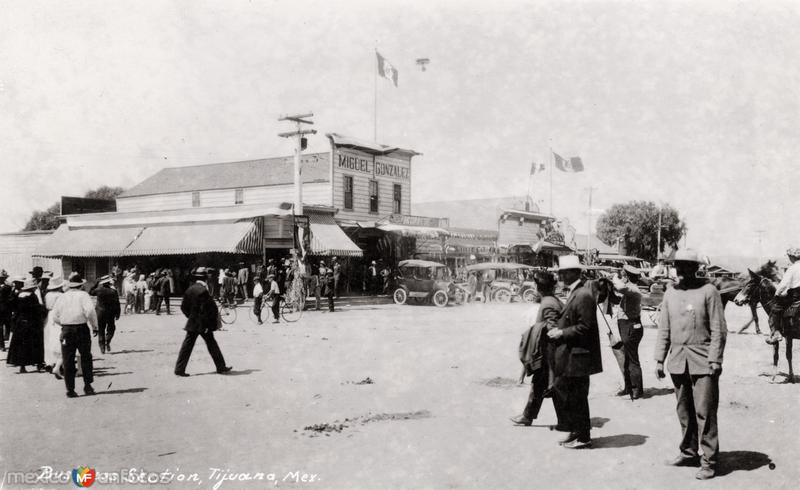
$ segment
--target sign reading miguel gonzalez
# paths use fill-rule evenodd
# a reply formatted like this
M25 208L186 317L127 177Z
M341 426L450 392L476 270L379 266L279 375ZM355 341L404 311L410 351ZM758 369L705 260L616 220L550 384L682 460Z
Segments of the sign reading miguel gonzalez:
M338 165L339 169L354 171L372 175L393 178L406 181L410 180L410 169L406 166L402 166L397 164L379 160L380 157L372 156L368 158L353 154L342 152L338 152Z

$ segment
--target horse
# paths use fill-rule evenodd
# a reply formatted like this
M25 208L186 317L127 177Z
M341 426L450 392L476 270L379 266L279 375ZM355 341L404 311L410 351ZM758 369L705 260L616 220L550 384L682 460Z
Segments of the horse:
M738 306L753 301L760 303L769 316L771 314L775 299L775 285L771 278L749 270L750 278L734 301ZM793 339L800 339L800 317L797 313L782 320L786 323L783 336L786 341L785 355L789 368L787 382L794 383L792 356ZM770 380L774 381L776 376L779 357L779 343L774 343L773 348L773 373Z

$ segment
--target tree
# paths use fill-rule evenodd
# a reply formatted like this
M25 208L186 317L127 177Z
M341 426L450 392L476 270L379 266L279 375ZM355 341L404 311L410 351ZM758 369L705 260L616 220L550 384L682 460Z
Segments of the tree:
M656 259L659 249L656 244L658 235L659 209L655 203L648 201L633 201L623 204L615 204L600 216L597 225L597 236L606 243L613 244L620 238L624 240L625 248L628 254L652 261ZM660 208L661 214L661 237L660 250L666 245L676 248L686 229L685 223L681 221L677 210L666 204Z
M61 215L60 202L56 202L44 211L34 211L23 230L23 231L44 230L57 229L61 222L60 215ZM113 200L125 190L121 187L102 186L96 189L88 191L83 197L87 198Z

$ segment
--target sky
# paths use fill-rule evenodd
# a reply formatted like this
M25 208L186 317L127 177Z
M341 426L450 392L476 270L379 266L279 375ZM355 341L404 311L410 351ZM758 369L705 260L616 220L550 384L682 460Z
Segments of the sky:
M580 173L553 172L553 213L568 218L580 233L587 229L588 187L592 187L593 219L613 204L639 199L671 204L688 225L687 245L707 255L781 256L788 246L800 246L798 208L800 109L800 4L794 2L408 1L339 1L87 1L53 2L0 0L0 112L0 167L5 205L0 214L0 233L20 230L33 210L44 209L64 195L77 196L101 185L130 187L165 167L291 155L292 143L276 135L293 128L277 119L281 114L313 111L318 134L311 137L309 151L328 151L328 131L403 146L423 153L413 160L411 202L532 194L543 211L550 211L550 174L529 175L531 162L550 162L550 149L563 156L581 156L586 170ZM376 49L399 71L398 87L376 75ZM416 58L431 59L424 72L416 65Z

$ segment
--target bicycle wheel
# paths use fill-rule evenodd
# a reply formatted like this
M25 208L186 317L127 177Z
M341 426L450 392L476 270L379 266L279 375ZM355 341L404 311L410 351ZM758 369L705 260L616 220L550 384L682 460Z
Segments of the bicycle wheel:
M287 302L285 300L281 300L280 306L280 310L281 316L285 321L290 322L296 322L301 318L303 313L303 309L295 303Z
M235 322L237 318L237 310L235 305L224 305L220 307L219 312L221 319L222 323L229 325Z

